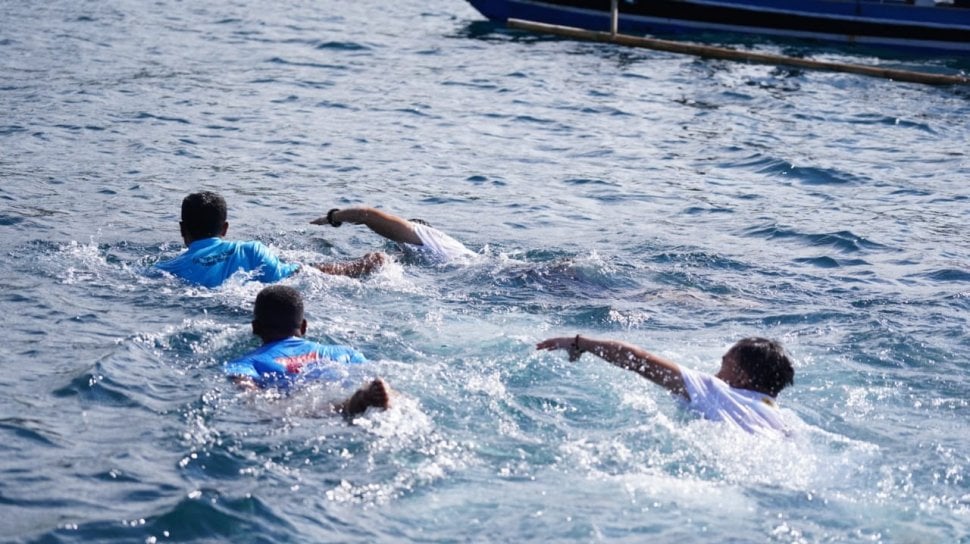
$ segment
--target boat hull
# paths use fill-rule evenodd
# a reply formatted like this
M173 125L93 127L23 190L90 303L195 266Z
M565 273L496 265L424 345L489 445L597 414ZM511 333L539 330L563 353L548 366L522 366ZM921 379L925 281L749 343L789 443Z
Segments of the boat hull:
M671 34L687 32L722 32L786 37L925 51L957 53L962 56L970 55L970 9L964 7L925 6L909 4L855 0L620 0L618 31L627 34ZM503 22L510 18L602 31L610 30L610 0L468 0L478 11L493 21Z

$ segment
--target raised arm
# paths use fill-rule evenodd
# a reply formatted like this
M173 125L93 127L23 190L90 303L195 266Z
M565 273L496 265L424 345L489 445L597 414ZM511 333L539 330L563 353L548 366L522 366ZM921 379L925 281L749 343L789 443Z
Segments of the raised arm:
M422 241L414 231L412 224L405 219L389 213L369 207L357 207L344 209L333 209L325 216L316 219L310 222L316 225L330 225L338 228L343 222L365 225L374 232L394 242L416 245L422 245Z
M570 361L578 360L583 353L589 352L621 368L633 371L676 394L685 398L689 398L679 366L675 363L651 353L637 346L624 342L612 340L600 340L577 335L573 337L561 337L547 339L537 344L537 349L552 351L562 349L567 350Z

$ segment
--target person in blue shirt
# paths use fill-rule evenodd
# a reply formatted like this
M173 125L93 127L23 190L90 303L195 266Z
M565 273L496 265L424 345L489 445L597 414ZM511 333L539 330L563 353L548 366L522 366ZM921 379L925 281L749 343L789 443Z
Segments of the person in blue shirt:
M155 268L171 274L191 283L211 288L219 286L228 278L240 271L252 274L252 278L263 283L272 283L287 277L300 270L301 265L294 263L284 263L265 245L257 241L224 241L228 230L227 205L222 196L209 190L188 195L182 202L180 228L181 234L187 250L174 259L157 263ZM386 257L381 253L370 253L359 259L349 262L312 264L314 268L328 274L359 277L369 273L383 265Z
M233 382L247 390L259 390L271 387L286 390L297 384L315 380L340 381L344 379L346 367L367 362L363 354L348 346L321 344L304 339L307 328L302 298L294 288L283 285L272 285L262 289L255 299L252 330L262 341L261 347L238 359L226 363L224 370ZM344 401L333 404L334 410L347 416L359 415L371 407L386 409L390 404L390 389L381 377L371 381Z

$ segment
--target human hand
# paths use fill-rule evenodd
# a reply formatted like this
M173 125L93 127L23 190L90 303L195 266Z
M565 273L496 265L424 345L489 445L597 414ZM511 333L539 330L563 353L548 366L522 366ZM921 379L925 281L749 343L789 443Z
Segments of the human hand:
M341 226L342 222L335 219L335 214L341 211L337 208L329 210L327 214L311 221L310 223L316 225L330 225L334 227L338 227Z
M231 376L231 381L237 385L241 390L246 391L259 391L260 388L257 384L254 379L248 376L240 376Z
M574 337L559 337L547 339L537 344L535 349L553 351L561 349L567 349L569 361L572 362L578 360L583 353L578 344L579 334Z
M385 265L387 260L387 255L381 252L372 252L364 255L361 259L362 262L366 263L370 269L381 267Z

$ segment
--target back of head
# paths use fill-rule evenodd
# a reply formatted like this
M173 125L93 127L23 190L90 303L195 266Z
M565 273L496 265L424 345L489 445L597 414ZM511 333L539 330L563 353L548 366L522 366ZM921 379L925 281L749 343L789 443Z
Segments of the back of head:
M188 195L182 200L181 215L182 227L194 240L219 236L227 219L227 205L223 197L216 193L208 191L204 191Z
M728 351L735 356L736 360L749 379L748 389L765 393L773 397L786 387L793 384L794 371L791 359L781 344L770 339L759 337L750 337L739 341Z
M304 307L302 299L298 291L290 287L282 285L271 285L261 290L257 296L254 307L254 326L258 328L261 337L287 337L299 330L304 319Z

